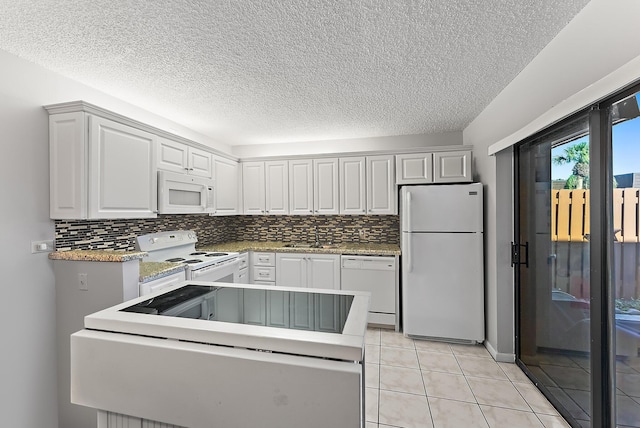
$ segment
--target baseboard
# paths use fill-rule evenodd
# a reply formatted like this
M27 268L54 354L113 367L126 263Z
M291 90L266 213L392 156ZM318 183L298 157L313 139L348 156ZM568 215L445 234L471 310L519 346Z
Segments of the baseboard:
M515 355L512 353L498 353L489 342L485 340L484 343L485 348L486 348L495 361L499 362L514 363L515 361Z

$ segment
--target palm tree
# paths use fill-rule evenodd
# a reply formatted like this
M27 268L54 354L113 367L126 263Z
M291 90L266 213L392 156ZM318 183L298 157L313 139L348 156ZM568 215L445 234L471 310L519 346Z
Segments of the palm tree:
M589 143L586 141L582 141L565 148L564 153L561 155L554 156L552 160L555 165L562 165L576 162L572 170L573 174L567 179L567 188L572 188L581 189L584 187L589 188Z

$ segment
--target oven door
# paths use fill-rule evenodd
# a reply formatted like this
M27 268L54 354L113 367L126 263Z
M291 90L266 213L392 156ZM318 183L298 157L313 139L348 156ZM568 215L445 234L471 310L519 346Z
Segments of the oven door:
M199 177L195 177L166 171L158 171L158 208L160 214L172 214L209 213L213 212L214 204L214 196L213 181L209 179Z
M188 271L188 279L202 281L224 282L229 283L233 283L238 280L239 268L239 260L237 257L219 263L215 265Z

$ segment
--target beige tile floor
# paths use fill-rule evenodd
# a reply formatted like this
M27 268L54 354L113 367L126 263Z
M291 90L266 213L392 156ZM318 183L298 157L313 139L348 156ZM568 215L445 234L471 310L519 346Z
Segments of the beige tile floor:
M462 345L409 339L399 333L389 330L371 328L366 332L366 428L398 427L403 428L460 428L488 427L493 428L564 428L570 426L514 363L496 363L483 346Z

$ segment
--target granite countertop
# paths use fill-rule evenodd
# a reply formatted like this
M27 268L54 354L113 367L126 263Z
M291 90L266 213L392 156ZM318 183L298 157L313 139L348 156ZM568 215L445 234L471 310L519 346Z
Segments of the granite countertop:
M218 244L198 247L198 250L207 251L235 252L252 251L284 252L289 253L313 253L336 254L365 255L386 255L393 256L401 254L399 245L393 244L377 244L369 243L365 244L357 243L348 243L336 244L319 248L297 247L285 247L289 243L279 242L239 241Z
M68 251L56 251L49 253L48 258L52 260L83 261L110 262L125 262L143 258L149 254L145 252L96 250L72 250Z
M187 265L182 263L162 262L140 262L140 283L144 283L167 276L175 273L184 272Z

